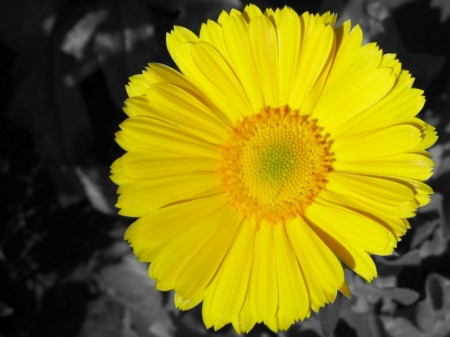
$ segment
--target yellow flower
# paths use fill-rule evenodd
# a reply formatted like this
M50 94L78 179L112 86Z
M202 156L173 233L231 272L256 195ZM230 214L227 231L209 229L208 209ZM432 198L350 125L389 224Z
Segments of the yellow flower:
M352 29L349 21L334 29L336 15L298 14L290 8L262 11L252 4L241 12L234 10L202 25L199 37L184 27L176 27L167 37L168 50L182 73L160 64L151 64L142 74L131 77L125 111L128 116L117 135L117 141L127 152L112 165L112 178L118 185L120 214L139 218L124 235L141 261L150 262L149 275L156 280L156 288L163 291L175 290L175 305L184 311L201 303L205 326L218 329L230 322L238 332L249 332L257 322L262 322L274 331L285 329L336 298L338 290L349 296L342 263L370 282L378 273L370 254L389 255L409 226L407 218L413 217L417 208L426 204L432 191L423 181L431 176L433 164L426 150L437 140L434 128L415 117L424 105L423 91L411 87L414 80L393 54L385 54L373 43L362 46L363 34L358 26Z

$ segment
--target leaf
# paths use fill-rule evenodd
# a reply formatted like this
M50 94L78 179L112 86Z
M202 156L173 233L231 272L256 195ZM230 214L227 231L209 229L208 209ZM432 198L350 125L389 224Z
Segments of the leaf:
M339 320L342 299L342 295L339 293L334 303L324 306L319 312L319 319L321 328L323 333L325 337L331 336L336 327Z
M431 2L430 6L433 7L437 7L439 8L441 13L440 20L442 22L446 21L447 19L450 15L450 1L446 0L431 0Z
M117 259L117 254L121 257L119 263L107 265L98 273L98 280L101 286L107 293L112 294L115 300L122 304L130 313L134 328L139 337L154 337L153 333L149 331L149 326L156 321L166 326L169 331L172 327L172 323L167 309L163 303L163 294L154 289L155 281L149 279L145 264L137 262L134 256L125 242L118 242L112 247L111 251L106 258L113 259ZM172 306L172 302L167 305Z
M388 317L382 317L382 322L383 320L384 327L391 337L421 337L421 331L416 328L410 321L403 317L392 318Z
M421 257L419 251L417 250L412 250L407 253L396 259L389 259L381 257L377 258L377 262L379 262L385 265L390 266L416 266L420 265L421 261Z
M88 303L83 324L82 325L78 337L122 337L124 336L123 332L125 327L124 324L128 315L124 306L111 296L107 294L105 294Z
M394 9L398 7L402 6L410 2L417 1L415 0L378 0L377 2L381 3L389 7L390 8Z
M419 297L419 293L411 289L405 288L392 288L394 289L383 290L383 297L391 298L398 301L399 302L404 305L409 305L415 302Z
M157 62L160 51L160 47L155 40L156 30L154 20L154 15L147 5L144 1L110 0L98 0L98 6L108 13L108 19L101 23L95 35L94 42L92 46L92 50L96 55L104 74L110 93L111 98L118 107L122 107L123 103L126 98L126 92L124 87L127 82L129 77L142 71L149 62Z
M176 25L182 26L192 30L198 32L202 22L205 22L209 19L216 20L223 9L228 12L233 8L242 9L242 0L185 0L177 2L174 9L178 9L180 13L176 21Z
M412 228L414 228L413 236L411 242L411 246L412 248L416 248L420 246L423 242L431 236L435 230L438 224L438 221L423 221L417 226ZM420 253L419 251L419 255L420 257Z
M362 284L355 284L352 289L358 294L362 296L368 297L372 297L372 302L376 301L380 298L390 298L395 300L399 302L404 305L409 305L413 303L418 299L419 295L416 291L406 288L394 288L382 289L378 288L371 284Z
M375 337L384 336L383 327L379 317L375 313L372 306L370 310L364 313L356 313L351 310L344 310L341 315L347 324L353 328L356 332L357 336L364 337Z
M416 315L416 320L419 328L423 331L427 333L429 333L433 328L435 324L435 317L433 309L431 304L429 300L425 300L418 303L416 310L417 308Z
M424 258L432 256L440 256L446 251L447 247L447 239L443 233L442 229L438 228L434 233L432 239L425 241L419 249L421 257Z
M427 298L430 302L433 308L438 314L437 318L446 319L450 319L450 317L447 317L450 310L450 280L438 274L433 273L428 276L425 287Z
M73 163L85 158L93 137L83 98L80 91L77 87L72 87L64 80L69 69L73 69L76 63L73 58L60 50L61 43L64 39L66 33L84 12L85 7L80 8L75 6L69 14L66 7L60 9L52 31L52 38L41 44L33 53L25 52L18 59L18 69L22 68L16 79L19 82L8 112L12 119L30 132L37 150L57 191L59 201L63 207L80 200L82 193L82 189L73 169Z
M80 167L80 166L75 167L75 172L80 180L80 181L83 186L85 194L92 206L103 214L112 215L116 213L114 206L116 201L115 193L116 187L109 178L109 168L98 165L85 166Z
M406 47L395 23L388 5L383 4L379 2L370 2L365 6L360 24L364 32L365 38L371 41L375 41L385 53L396 53L399 59L402 63L402 68L406 69L412 73L416 79L415 83L415 87L424 88L428 87L431 83L440 73L445 63L445 57L432 55L427 53L412 53ZM367 3L362 1L355 1L361 5Z
M427 278L425 286L426 298L418 304L416 314L416 320L418 325L424 333L422 336L433 337L442 337L447 336L450 329L450 315L448 314L450 311L450 280L438 274L430 274Z
M107 19L109 15L108 11L104 9L100 10L94 10L92 9L87 11L73 27L67 32L61 45L61 50L67 54L72 55L75 59L80 60L84 58L87 49L99 25Z

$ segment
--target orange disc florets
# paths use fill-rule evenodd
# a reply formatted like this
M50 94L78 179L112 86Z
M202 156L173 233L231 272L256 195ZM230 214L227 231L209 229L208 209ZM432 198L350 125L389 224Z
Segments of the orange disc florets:
M325 177L331 169L332 156L330 152L330 144L314 121L305 116L300 116L297 110L291 111L287 106L283 108L268 108L237 123L228 140L222 147L222 160L220 171L222 186L229 196L232 205L243 212L247 218L253 219L258 223L265 221L273 224L283 222L303 213L314 198L324 187L326 182Z

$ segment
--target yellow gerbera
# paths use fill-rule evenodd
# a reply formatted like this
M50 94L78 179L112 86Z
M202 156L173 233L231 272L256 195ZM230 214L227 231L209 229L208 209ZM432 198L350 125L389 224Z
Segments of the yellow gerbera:
M250 331L256 322L263 322L274 331L288 329L290 325L335 299L338 290L349 296L342 263L370 282L378 274L370 254L389 255L409 226L407 218L414 216L415 210L428 202L432 191L423 181L431 176L433 163L426 151L437 139L434 128L415 117L424 105L423 91L412 88L413 79L393 54L385 54L373 43L362 46L362 32L348 21L334 29L336 16L329 13L322 15L298 14L290 8L262 11L251 4L242 11L223 12L217 22L209 21L202 26L199 37L184 27L176 27L167 37L168 50L181 72L159 64L151 64L142 74L131 77L125 111L128 116L117 135L117 141L127 152L112 165L112 178L118 185L120 214L139 218L124 235L141 261L150 262L149 276L157 280L156 288L163 291L175 289L175 305L184 311L202 303L203 318L206 326L218 329L230 322L239 333Z

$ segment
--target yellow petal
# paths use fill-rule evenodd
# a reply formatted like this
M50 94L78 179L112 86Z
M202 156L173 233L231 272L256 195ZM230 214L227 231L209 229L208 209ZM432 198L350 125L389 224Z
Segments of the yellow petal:
M368 217L386 228L394 235L397 241L398 241L400 237L406 233L407 228L404 223L402 217L411 217L415 215L414 212L415 208L411 208L410 206L393 206L378 202L370 198L361 196L351 196L341 191L338 193L327 190L325 190L320 193L316 200L321 203L331 207L331 208L350 209L354 212L364 216Z
M159 290L165 291L174 289L184 297L188 298L192 298L200 294L206 287L201 284L195 284L195 279L193 285L183 284L185 275L180 275L184 268L207 243L209 240L213 240L213 236L217 235L221 226L223 226L224 221L232 215L234 211L229 205L225 205L215 211L188 229L181 235L174 238L167 243L162 251L157 256L150 266L150 276L157 280L156 287ZM209 275L213 275L216 270L213 264L208 266L204 266L205 269L211 268L205 271L205 276ZM177 279L181 279L180 283Z
M208 289L203 290L200 294L193 298L189 299L184 299L180 294L176 293L175 294L174 299L174 303L175 307L181 310L188 310L193 308L202 302L210 291L210 288L206 288Z
M274 242L276 262L278 278L279 292L279 310L283 315L291 324L295 321L304 319L310 313L310 301L305 281L290 242L284 225L276 225L274 228ZM291 226L290 223L285 226Z
M336 295L336 288L331 292L329 292L329 284L333 282L340 277L338 274L327 281L323 276L318 276L323 272L328 278L330 269L320 256L320 261L316 261L319 255L318 248L315 249L311 256L311 252L307 250L305 245L306 241L302 235L307 235L308 240L313 239L315 243L321 241L315 237L314 233L311 233L310 229L302 218L298 217L286 225L286 232L302 272L308 292L310 300L310 306L312 310L317 311L327 303L329 303L333 301ZM328 255L332 254L327 247L323 254ZM320 263L320 266L326 268L323 270L316 266L316 262ZM329 263L330 263L332 267L335 261L332 258ZM320 249L324 246L323 241Z
M383 203L400 206L407 204L414 199L414 194L411 188L409 188L403 184L400 184L390 180L377 177L366 176L349 174L337 172L331 172L328 177L327 190L338 192L342 192L346 194L345 190L348 190L354 193L348 195L362 195Z
M143 73L145 79L149 85L162 82L169 83L178 87L200 100L204 98L200 90L193 85L184 75L173 69L169 67L162 64L151 63L146 69ZM202 103L207 104L206 100Z
M391 89L396 81L391 69L383 68L372 71L363 73L355 72L353 77L349 75L345 77L347 83L339 83L333 87L327 83L321 96L312 114L313 118L319 118L321 127L322 125L327 131L337 127L349 119L376 103L386 95ZM345 116L341 115L340 111L345 111ZM332 68L334 70L334 63Z
M309 224L316 233L331 250L350 268L369 282L371 282L373 278L377 276L377 272L376 267L372 259L367 252L362 249L355 246L346 240L342 241L338 238L334 237L329 233L313 223Z
M206 74L200 70L193 58L192 51L196 44L190 43L185 43L176 48L174 61L183 73L202 93L202 100L208 101L208 106L219 116L223 119L222 115L231 122L231 125L234 125L235 121L243 117L243 111L245 109L227 98L224 92L223 92L216 87L217 83L212 83Z
M427 180L432 174L432 168L434 164L429 158L422 154L400 154L392 156L379 158L373 160L357 161L337 161L333 163L333 167L336 171L368 175L385 176L390 176L415 179L420 180Z
M350 69L364 71L365 66L361 68L362 64L364 65L373 60L373 53L362 53L360 58L356 57L362 48L361 46L363 37L361 28L357 25L350 31L350 22L348 21L336 30L336 49L335 64L328 80L329 84L334 86L342 77L348 73ZM371 46L370 46L365 48L372 52L376 50Z
M275 29L270 20L265 16L257 16L250 21L249 26L249 36L250 48L253 60L261 86L265 101L265 106L278 107L279 105L279 68L277 37Z
M214 104L207 96L203 94L201 90L197 87L182 74L176 71L171 68L161 64L151 63L144 73L144 77L149 85L157 83L164 82L169 83L178 87L182 89L213 110L216 115L216 117L231 127L234 125L227 116L218 108ZM125 111L128 113L128 110Z
M423 129L424 135L421 143L416 147L411 150L411 152L416 152L421 151L427 149L433 145L434 145L438 138L437 133L434 127L430 125L426 124L426 125Z
M255 229L249 224L244 222L234 242L230 248L217 276L217 281L211 295L211 302L210 306L211 314L214 320L214 328L217 330L234 319L241 311L245 299L248 286L251 267L253 258Z
M253 112L257 112L264 107L264 99L262 94L261 87L253 60L252 59L248 36L248 25L241 16L225 20L223 27L224 40L233 65L234 70L247 94L253 108Z
M336 22L337 18L336 14L330 12L326 12L320 16L320 20L321 20L323 24L332 26L333 28Z
M332 208L322 205L315 201L312 205L308 207L305 213L307 218L316 225L338 240L349 242L355 246L374 254L385 255L391 254L396 243L394 236L386 228L369 218L356 213L348 209L346 210L342 209Z
M148 85L144 78L145 77L141 74L138 75L134 75L129 78L130 81L128 85L126 85L126 90L129 97L140 96L145 95L146 90L148 89Z
M301 27L299 17L297 13L289 7L286 7L279 11L275 17L276 29L278 41L279 55L280 83L279 94L279 98L281 105L287 104L288 102L292 87L292 84L295 78L299 52L300 51Z
M181 45L187 42L195 42L199 41L198 37L191 31L186 28L179 26L175 26L171 33L166 34L166 42L168 50L173 60L175 61L176 51Z
M284 331L288 330L293 323L293 322L288 320L283 314L283 313L279 311L276 316L269 321L265 323L269 329L271 329L273 332Z
M344 275L342 267L336 257L331 251L315 233L303 219L302 217L296 217L293 221L286 225L286 227L289 239L305 275L311 275L311 277L306 279L311 298L319 307L334 300L337 291L344 281ZM317 296L318 300L314 299L314 294L318 294L322 292L322 294Z
M126 151L133 151L141 149L148 150L154 152L161 152L197 155L220 159L220 149L217 145L210 143L175 126L155 119L143 117L134 117L126 120L120 125L122 131L116 132L116 140Z
M147 98L144 96L137 96L129 98L125 101L125 105L126 105L123 109L125 113L126 113L128 117L147 116L148 118L149 114L149 107Z
M405 125L414 127L421 131L421 138L423 139L427 129L427 124L418 118L402 116L394 118L384 119L372 124L368 125L364 127L358 127L350 130L350 129L343 133L339 132L333 132L333 136L331 136L333 144L333 149L337 149L339 148L358 141L363 138L380 131L396 126Z
M397 58L396 60L396 54L384 54L383 57L382 62L380 66L381 67L391 68L392 69L394 74L399 75L401 71L401 64Z
M333 48L334 40L334 34L332 28L329 26L317 26L306 36L300 52L294 79L288 103L294 109L300 109L306 98L311 91L324 68L329 57L329 55Z
M244 14L242 16L249 22L254 19L258 17L263 15L261 10L257 6L253 4L248 4L250 5L246 5L242 14Z
M309 115L313 111L316 104L319 99L323 89L325 85L334 59L336 47L336 39L333 39L333 44L330 52L322 71L316 81L313 87L305 100L302 105L302 113Z
M217 22L218 24L222 26L224 22L225 21L229 18L229 14L225 11L223 9L219 16Z
M172 203L185 201L194 198L198 198L205 195L212 195L217 194L217 190L220 185L219 178L215 172L210 173L204 172L193 172L178 176L166 177L149 181L141 182L137 184L134 180L121 184L117 192L121 194L118 199L117 207L121 208L119 213L126 216L137 217L143 216L159 208Z
M218 215L217 222L219 227L213 235L197 252L183 268L180 272L175 285L175 290L185 298L196 298L207 286L218 270L221 263L226 255L233 240L242 223L243 218L242 214L231 208L226 207L217 211Z
M248 297L244 300L244 302L243 306L238 316L237 315L235 319L233 319L232 324L235 329L239 334L244 333L248 333L253 328L256 323L256 322L252 315L250 308Z
M341 48L347 41L349 37L351 25L351 22L348 20L344 22L335 30L336 40L336 51L343 50L345 48ZM358 48L361 44L362 40L362 33L360 28L357 32L356 29L354 34L361 34L361 39L358 45L358 41L355 42L356 47L354 48Z
M143 251L136 253L142 261L151 262L155 259L155 253L149 248L153 247L156 248L167 243L183 233L227 203L227 197L222 194L207 198L197 199L155 210L149 213L133 223L127 230L125 234L125 240L128 240L134 247L134 243L139 240L145 245Z
M342 124L340 124L338 128L333 128L333 134L336 136L347 133L349 131L371 126L382 121L388 121L394 118L402 116L415 116L423 107L425 100L422 95L423 91L411 87L413 83L413 80L408 72L402 71L396 81L391 91L378 102Z
M233 103L242 115L250 115L254 113L247 96L235 74L221 54L217 52L217 50L208 43L200 42L191 47L191 54L194 62L200 70L210 82L210 86L216 86L218 91L224 94L224 95L228 101Z
M220 144L227 138L227 134L230 130L228 125L218 118L210 109L188 93L180 88L167 83L158 83L151 86L147 91L147 97L149 104L150 116L154 118L162 120L175 125L191 133L199 136L210 142Z
M122 158L121 165L123 175L131 179L143 181L151 180L176 175L183 174L189 172L216 172L220 164L218 160L214 158L201 156L193 156L186 154L183 155L170 153L142 151L134 151L126 153Z
M223 32L222 26L212 20L208 20L206 24L202 24L200 32L200 40L206 42L215 48L229 64L230 58L224 41Z
M336 151L336 159L339 161L353 161L371 159L405 153L417 147L422 141L422 130L413 125L395 125L390 127L385 128L362 137L342 146L339 139L336 139L333 145L333 151ZM345 135L341 139L345 142Z
M268 224L262 224L255 235L254 251L252 269L248 293L249 302L253 318L259 323L267 320L275 316L278 306L277 264L275 258L275 250L272 230L272 226Z

